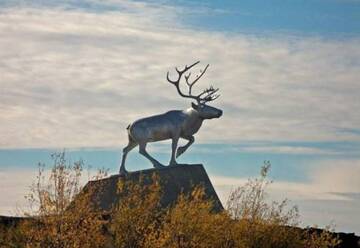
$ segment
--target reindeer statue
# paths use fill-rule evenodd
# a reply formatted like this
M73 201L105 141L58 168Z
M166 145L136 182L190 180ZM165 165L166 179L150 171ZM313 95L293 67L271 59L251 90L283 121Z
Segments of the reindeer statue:
M215 100L220 96L216 92L220 89L214 89L212 86L197 95L192 95L192 88L197 81L204 75L209 65L208 64L192 82L189 81L191 75L190 71L187 75L183 74L199 63L199 61L189 66L186 66L182 71L175 67L178 77L176 81L169 79L169 71L167 74L167 80L176 87L178 94L183 97L195 100L196 104L192 102L191 108L184 110L173 110L162 114L140 119L134 122L127 127L128 137L128 144L123 150L122 160L119 173L126 174L125 161L128 153L139 144L139 153L149 159L155 168L160 168L165 166L163 165L147 153L146 146L148 142L154 142L168 139L172 139L172 151L171 155L170 166L178 164L175 159L185 152L187 149L195 140L193 135L199 130L204 120L207 119L219 118L222 114L222 110L206 105L206 103ZM181 90L179 85L183 75L188 88L188 94L184 94ZM179 137L189 141L187 144L181 147L177 148Z

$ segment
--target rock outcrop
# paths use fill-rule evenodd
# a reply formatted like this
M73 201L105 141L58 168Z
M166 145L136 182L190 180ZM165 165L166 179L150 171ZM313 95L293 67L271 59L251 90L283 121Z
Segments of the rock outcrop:
M131 172L126 175L115 175L99 180L91 181L84 187L84 191L88 191L92 192L94 201L98 208L108 211L119 201L121 201L121 196L118 192L118 184L120 181L124 183L125 182L139 183L139 179L142 178L142 182L146 185L152 183L154 173L159 178L160 185L163 192L160 202L162 207L167 207L176 202L178 196L182 193L186 194L191 193L195 186L200 186L204 187L206 199L211 199L213 202L213 209L216 213L224 209L214 189L202 164L181 164L183 165L169 166L159 169L150 169L132 172Z

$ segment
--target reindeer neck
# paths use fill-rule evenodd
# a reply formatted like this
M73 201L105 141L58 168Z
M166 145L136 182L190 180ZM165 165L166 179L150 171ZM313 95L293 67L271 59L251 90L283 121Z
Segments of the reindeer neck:
M197 111L192 108L190 108L183 111L183 112L187 117L185 121L183 126L183 130L189 135L192 135L196 133L200 128L202 124L203 120L199 115Z
M192 108L189 108L183 111L190 119L191 119L195 121L196 119L196 121L201 120L201 121L203 120L200 116L197 110L196 110Z

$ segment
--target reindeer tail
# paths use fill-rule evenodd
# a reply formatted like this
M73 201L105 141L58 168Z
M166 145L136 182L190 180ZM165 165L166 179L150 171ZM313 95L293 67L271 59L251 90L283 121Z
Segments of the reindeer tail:
M129 141L134 141L134 140L131 134L131 124L129 124L126 128L128 133L128 137Z
M131 135L130 132L131 134L131 124L129 124L126 128L127 132L130 138Z

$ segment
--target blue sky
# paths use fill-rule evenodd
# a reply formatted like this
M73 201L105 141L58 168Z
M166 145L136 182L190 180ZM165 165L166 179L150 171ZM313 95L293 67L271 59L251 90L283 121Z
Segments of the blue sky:
M149 4L158 5L166 5L186 9L179 18L184 25L201 30L225 31L234 32L248 32L263 33L274 32L307 33L337 36L338 35L358 35L360 31L359 17L360 7L359 1L353 0L288 0L274 1L276 0L264 1L255 0L237 1L226 0L208 1L190 0L158 1L133 1L141 3L145 2ZM1 4L6 7L13 6L60 7L65 7L69 10L74 9L97 12L123 11L125 8L114 1L25 1L10 1L4 0Z
M72 160L81 158L94 167L107 167L113 173L117 172L122 148L126 143L125 127L135 119L173 109L186 108L191 104L176 95L173 87L164 80L167 71L200 59L202 67L210 62L210 68L198 86L198 91L211 84L220 88L221 96L213 105L224 110L222 119L207 121L196 136L196 142L179 161L186 163L203 163L220 196L225 198L230 188L243 183L246 178L256 176L264 160L272 161L271 177L275 182L270 195L276 199L288 198L299 205L304 225L318 224L324 226L334 220L337 230L360 232L360 219L354 216L360 204L360 152L360 97L360 1L354 1L129 1L114 0L102 1L0 1L0 73L1 77L0 118L0 187L11 201L0 201L0 214L8 213L16 203L20 204L38 162L51 163L49 154L65 149ZM134 150L129 155L127 166L129 170L149 168L150 164ZM151 144L149 150L165 164L169 158L169 143ZM331 201L332 207L324 211Z
M261 143L247 143L228 144L224 143L207 143L198 144L192 148L190 152L179 159L179 162L186 163L202 163L206 165L209 173L216 175L238 177L258 175L260 166L266 161L271 161L272 165L272 169L271 178L275 180L306 181L308 180L307 172L314 162L321 161L352 159L352 160L360 158L358 152L360 148L358 143L352 142L275 142L272 144L266 143L266 147L292 147L319 148L329 152L322 154L317 154L299 151L290 153L285 151L281 152L270 151L264 152L258 152L256 149L252 151L247 148L254 148L263 147ZM36 148L28 149L24 148L0 149L0 166L3 168L7 167L34 168L38 162L43 162L51 166L52 162L50 154L65 151L73 162L82 159L93 168L108 168L112 171L116 171L121 160L121 149L117 147L112 148L106 147L89 147L85 148L59 149L51 148ZM151 164L134 150L129 156L128 160L131 170L150 168ZM150 147L162 163L166 164L169 159L169 143L162 142L162 144L150 144Z
M275 32L306 33L328 35L358 35L360 31L359 17L360 9L360 5L358 1L325 0L311 0L261 1L257 0L253 1L235 1L228 0L224 1L172 1L174 5L188 6L192 6L196 9L200 7L205 11L202 14L189 16L185 15L183 19L185 23L200 29L205 28L210 30L238 32Z

